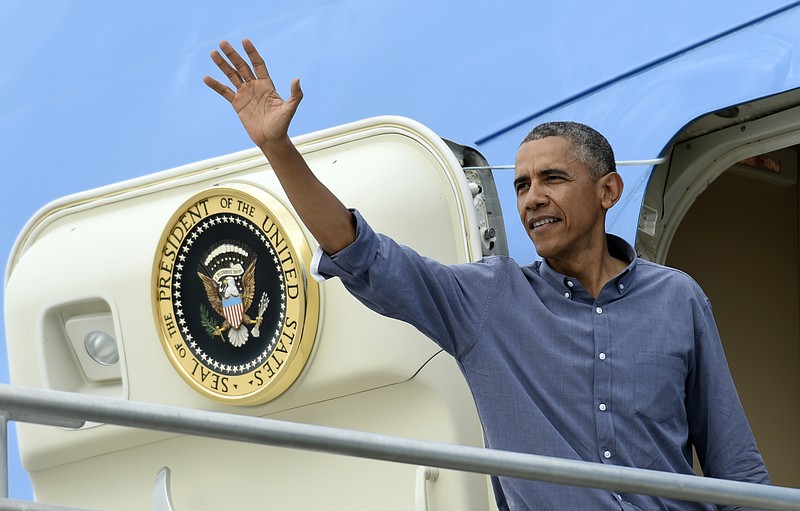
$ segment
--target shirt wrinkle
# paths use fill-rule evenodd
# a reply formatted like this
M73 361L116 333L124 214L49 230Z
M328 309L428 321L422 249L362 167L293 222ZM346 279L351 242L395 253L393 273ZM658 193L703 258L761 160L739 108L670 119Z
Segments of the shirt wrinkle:
M456 357L459 360L465 359L483 336L485 329L487 317L489 316L490 304L500 288L500 281L502 280L503 276L502 272L495 270L492 280L492 288L485 305L479 324L475 338L472 341L462 353Z

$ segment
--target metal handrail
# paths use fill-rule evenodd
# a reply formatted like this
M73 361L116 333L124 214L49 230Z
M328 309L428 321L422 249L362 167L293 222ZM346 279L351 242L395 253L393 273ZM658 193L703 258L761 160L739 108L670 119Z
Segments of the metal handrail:
M1 421L13 420L48 425L69 425L75 427L86 421L243 442L325 452L372 459L543 481L554 483L726 505L734 505L776 511L800 510L800 490L789 488L614 466L535 455L410 439L392 436L262 418L168 406L0 384L0 408L6 415L0 417ZM0 499L0 509L22 509L3 507Z
M22 500L0 499L0 511L95 511L87 509L71 507L67 507L43 503L31 502Z

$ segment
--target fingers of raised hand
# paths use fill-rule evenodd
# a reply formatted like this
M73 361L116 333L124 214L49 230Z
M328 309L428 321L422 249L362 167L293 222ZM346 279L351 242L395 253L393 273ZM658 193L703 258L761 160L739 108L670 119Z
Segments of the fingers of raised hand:
M229 42L224 40L220 42L220 49L225 54L225 58L216 50L212 51L211 56L212 60L218 67L228 78L233 86L238 89L246 82L258 79L268 81L269 85L274 88L265 63L253 44L249 39L242 40L243 46L252 65L252 69L248 64L233 47Z
M220 48L225 54L233 66L235 66L235 71L226 61L227 70L223 70L237 88L241 85L241 83L257 79L250 67L234 48L226 41L221 41ZM235 82L229 73L230 72L234 73L237 79Z
M209 76L205 76L203 79L204 83L213 90L220 94L223 97L230 102L232 102L235 96L235 94L232 89L222 84L215 79Z
M228 41L222 40L219 45L224 57L217 49L211 52L211 59L228 78L236 90L229 88L211 77L205 76L204 81L207 85L232 103L245 83L258 81L262 84L257 87L260 92L277 96L274 84L269 75L265 62L249 39L243 39L242 44L252 65L252 69ZM295 98L295 103L299 102L299 98Z
M262 79L271 80L265 63L253 44L249 39L245 39L242 41L243 47L249 59L253 66L253 70L258 79Z
M245 82L239 74L217 50L211 52L211 59L223 73L227 76L231 83L238 89Z

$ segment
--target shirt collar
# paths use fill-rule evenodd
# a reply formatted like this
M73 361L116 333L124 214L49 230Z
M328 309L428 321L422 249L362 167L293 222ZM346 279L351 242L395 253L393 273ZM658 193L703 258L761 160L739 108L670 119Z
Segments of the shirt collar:
M606 233L607 243L609 252L613 257L624 260L629 262L628 266L616 276L612 279L617 293L621 295L625 294L630 288L638 259L635 251L632 246L623 239L613 234ZM557 290L563 294L572 296L576 292L582 292L587 293L576 278L561 274L550 267L546 260L542 260L538 266L540 274Z

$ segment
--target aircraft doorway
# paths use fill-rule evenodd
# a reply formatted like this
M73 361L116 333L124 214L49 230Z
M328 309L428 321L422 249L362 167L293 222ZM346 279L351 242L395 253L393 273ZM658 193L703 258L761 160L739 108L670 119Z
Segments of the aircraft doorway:
M800 89L734 107L697 119L675 137L668 159L653 171L642 207L636 246L641 257L686 271L701 285L710 299L734 380L774 485L800 487L800 315L800 190L798 186L798 156L800 141Z
M665 263L685 271L694 277L709 296L736 385L774 484L800 487L800 358L800 341L798 273L798 188L796 183L788 186L759 180L726 170L696 199L673 235Z

